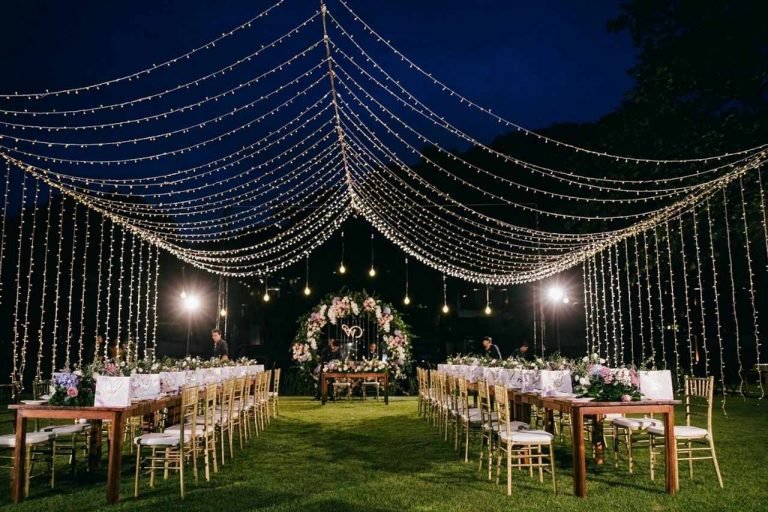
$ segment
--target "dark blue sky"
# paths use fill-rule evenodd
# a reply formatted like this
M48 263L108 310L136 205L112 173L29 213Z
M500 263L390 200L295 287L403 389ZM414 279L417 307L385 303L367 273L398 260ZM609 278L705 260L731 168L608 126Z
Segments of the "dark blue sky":
M375 28L409 56L463 94L528 127L539 128L560 121L592 121L614 109L632 83L625 71L634 63L635 51L627 34L609 34L605 28L606 21L618 14L620 2L548 0L535 2L428 0L352 1L351 6ZM241 0L202 1L198 0L138 0L130 2L21 0L3 3L0 25L0 66L3 70L0 88L2 92L78 86L129 73L174 56L208 40L263 10L270 3ZM316 1L288 0L264 24L233 41L233 56L239 44L245 49L283 33L318 7ZM490 122L474 125L473 135L487 141L498 133L498 127ZM461 115L462 108L442 97L435 97L436 109L448 115ZM351 29L358 28L335 0L328 0L329 9ZM274 57L289 58L295 45L276 50ZM368 45L375 57L387 58L384 47ZM320 30L319 24L313 24L309 31Z

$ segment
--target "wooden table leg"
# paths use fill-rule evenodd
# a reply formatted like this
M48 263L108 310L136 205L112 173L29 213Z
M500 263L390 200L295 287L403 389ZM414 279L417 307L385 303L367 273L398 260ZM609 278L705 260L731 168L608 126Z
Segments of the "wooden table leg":
M89 441L88 462L89 471L95 471L101 467L102 453L102 420L98 419L99 420L91 420L90 437Z
M385 373L384 378L384 401L385 405L388 405L388 373Z
M25 469L26 439L26 434L27 418L23 416L22 411L17 411L16 420L16 432L14 456L13 485L13 503L19 503L24 499L25 479L26 473Z
M321 374L321 391L322 405L325 405L327 401L327 382L325 374Z
M663 417L665 433L664 437L665 443L665 463L666 491L670 494L675 494L678 489L678 466L676 446L676 441L674 431L674 406L668 406L668 410L664 412Z
M573 408L571 415L573 443L573 483L574 495L578 497L586 497L586 462L584 440L584 418L581 408Z
M124 430L124 420L123 413L118 411L113 413L110 440L108 464L107 503L112 504L119 502L123 440Z
M601 414L592 418L593 423L592 434L592 442L595 456L595 460L598 465L604 464L605 460L605 454L604 431L603 423Z

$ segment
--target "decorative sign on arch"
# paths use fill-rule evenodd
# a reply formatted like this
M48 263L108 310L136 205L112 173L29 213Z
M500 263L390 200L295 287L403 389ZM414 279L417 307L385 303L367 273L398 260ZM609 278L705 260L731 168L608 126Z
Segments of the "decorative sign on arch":
M299 319L299 330L292 347L292 359L296 362L308 373L316 376L322 353L332 338L340 342L347 360L363 363L375 359L385 361L394 379L405 377L405 370L411 359L411 349L409 328L400 315L391 305L372 297L365 292L340 293L328 295L308 313Z

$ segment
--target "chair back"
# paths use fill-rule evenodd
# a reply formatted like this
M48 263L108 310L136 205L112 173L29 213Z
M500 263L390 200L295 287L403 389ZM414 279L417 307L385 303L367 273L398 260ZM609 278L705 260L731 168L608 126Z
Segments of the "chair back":
M234 380L234 387L232 399L234 404L237 408L236 413L240 413L245 407L245 399L246 379L243 375L243 377L236 377Z
M469 417L468 385L467 380L463 378L458 378L457 381L459 391L458 400L458 409L460 415L465 415Z
M458 410L457 397L457 378L448 374L446 377L446 386L445 390L447 402L449 407L453 410Z
M495 409L497 413L499 427L500 431L510 432L511 412L509 401L507 398L507 388L502 385L494 385L495 405Z
M221 386L221 392L219 397L219 401L221 405L222 418L226 416L227 418L231 420L233 413L233 397L235 385L235 379L225 379Z
M199 388L195 385L191 385L182 387L181 400L181 417L180 422L185 432L188 428L190 430L192 439L195 439L196 433L198 410L198 396Z
M697 378L685 376L684 383L685 398L684 401L685 405L686 425L691 426L693 421L706 421L707 429L710 433L712 429L712 417L714 390L714 377Z
M33 398L36 400L40 400L40 397L45 395L49 393L50 389L51 381L49 380L38 380L36 379L33 383Z
M214 431L216 419L216 411L218 391L218 386L216 383L212 383L205 386L202 396L204 425L205 432L209 433Z
M491 410L492 404L487 381L481 379L477 381L478 395L478 400L480 408L482 424L489 428L489 432L493 432L492 409Z
M276 368L273 372L272 387L272 391L277 395L279 394L280 378L281 373L281 369L280 368Z
M436 398L441 407L447 407L448 403L446 388L447 375L442 372L438 372L437 375L435 390L436 392Z

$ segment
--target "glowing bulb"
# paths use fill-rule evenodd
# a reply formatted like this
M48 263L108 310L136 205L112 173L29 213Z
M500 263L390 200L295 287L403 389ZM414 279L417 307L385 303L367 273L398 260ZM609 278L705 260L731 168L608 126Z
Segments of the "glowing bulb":
M199 299L195 296L185 296L183 302L185 309L189 312L196 310L199 306Z
M371 267L368 274L369 274L370 277L375 277L376 275L376 271L374 267Z
M339 268L339 273L341 274L345 274L346 272L346 268L342 262Z
M571 300L567 297L564 297L563 299L563 303L568 304L570 301Z
M311 289L307 286L305 286L304 291L304 295L309 296L311 293Z
M227 314L227 310L224 308L222 308L220 312L220 316L225 317Z
M186 299L187 295L185 291L183 291L180 293L180 297L183 299Z
M266 291L265 294L263 296L263 301L265 302L269 302L270 300L270 296Z
M492 313L492 309L491 309L490 305L487 305L484 310L484 311L486 315L490 315Z
M449 312L449 306L446 304L444 304L442 308L442 312L446 314Z
M564 296L564 292L562 288L558 286L552 286L547 292L549 299L555 302L559 302L563 300Z
M406 295L403 301L403 302L405 305L409 305L411 301L409 297L409 296Z

